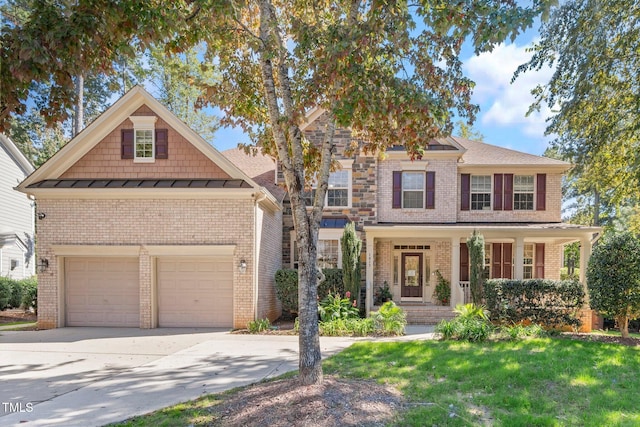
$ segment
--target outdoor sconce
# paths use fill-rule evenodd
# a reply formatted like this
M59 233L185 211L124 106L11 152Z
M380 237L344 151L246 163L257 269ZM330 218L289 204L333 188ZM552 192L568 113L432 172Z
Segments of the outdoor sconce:
M243 259L240 261L239 268L240 273L246 273L247 268L247 264L246 260Z
M37 265L38 270L42 273L43 272L48 269L49 265L49 263L48 259L41 258L39 263Z
M42 212L38 212L37 214L37 218L40 220L44 220L42 219L46 218L46 214Z

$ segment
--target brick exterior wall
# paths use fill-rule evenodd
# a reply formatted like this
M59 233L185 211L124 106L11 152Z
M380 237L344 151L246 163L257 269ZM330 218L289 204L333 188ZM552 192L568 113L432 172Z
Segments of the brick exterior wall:
M234 274L234 327L244 327L255 315L252 268L254 261L253 241L254 233L254 202L250 200L55 200L39 199L38 204L39 210L46 213L46 218L38 223L38 241L39 257L49 259L49 268L39 275L39 313L38 326L43 329L62 326L58 322L61 307L58 303L61 297L58 286L58 260L52 250L52 245L140 245L142 249L140 253L140 327L147 328L152 326L152 313L153 261L143 246L151 245L237 245L233 256ZM279 214L264 215L264 222L257 225L263 229L263 249L280 240L275 224L279 223ZM273 285L272 269L278 264L275 260L272 265L266 265L260 276L260 293L269 293ZM270 318L275 316L279 309L273 297L259 301L260 307L259 312ZM237 268L242 258L248 262L247 273L241 274Z
M435 171L435 209L394 209L392 204L393 188L393 171L403 171L402 163L409 160L402 161L394 159L390 159L379 162L378 169L379 190L378 195L378 221L385 223L456 223L456 163L454 159L437 159L417 160L411 163L415 166L425 165L419 169L423 171Z
M180 134L170 127L159 117L155 125L155 129L168 129L168 159L157 159L152 163L144 163L136 162L132 159L121 159L121 129L133 129L133 124L128 118L124 121L111 132L62 175L60 179L94 178L99 179L128 178L132 179L141 178L156 178L195 179L199 178L216 179L229 179L228 175ZM143 106L133 115L156 115L147 107Z
M258 319L267 318L271 321L276 320L281 314L281 305L276 296L275 289L275 272L282 267L281 247L281 243L282 212L272 213L259 211L259 224L261 224L261 228L259 248L259 260L258 265L259 269L258 280L259 288L258 311Z
M542 223L549 222L561 222L562 196L562 174L557 174L547 173L546 178L546 206L544 211L540 211L534 210L530 211L510 210L512 211L496 210L476 210L460 211L461 193L461 174L457 174L457 183L455 191L451 194L457 194L456 207L458 213L457 222L538 222ZM494 173L510 173L528 175L535 175L535 172L518 173L513 170L506 169L500 171L496 170L489 173L484 172L478 174L487 175Z

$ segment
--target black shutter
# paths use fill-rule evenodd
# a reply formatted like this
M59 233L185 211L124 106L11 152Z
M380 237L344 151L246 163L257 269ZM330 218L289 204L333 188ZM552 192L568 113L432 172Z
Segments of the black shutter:
M134 159L134 129L123 129L121 132L121 159Z

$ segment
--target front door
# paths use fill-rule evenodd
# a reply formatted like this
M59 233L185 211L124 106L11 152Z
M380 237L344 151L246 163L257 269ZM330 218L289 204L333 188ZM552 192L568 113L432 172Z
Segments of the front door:
M401 297L406 298L421 298L423 294L422 290L423 279L422 275L423 269L423 254L419 253L403 253L402 258Z

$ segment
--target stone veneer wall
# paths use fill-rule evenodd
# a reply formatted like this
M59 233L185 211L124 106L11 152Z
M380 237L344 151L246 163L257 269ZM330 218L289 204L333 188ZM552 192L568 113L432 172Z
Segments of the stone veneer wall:
M38 221L38 242L39 258L49 259L49 268L39 275L39 313L38 326L43 329L64 326L58 324L59 308L58 267L51 245L141 245L140 266L141 305L140 309L141 327L148 328L152 326L152 306L151 295L153 271L153 263L143 245L236 245L233 261L234 269L234 327L244 327L247 321L254 319L254 303L252 273L240 274L236 267L242 258L246 260L250 269L254 262L252 246L254 225L253 220L254 205L252 200L52 200L42 199L38 201L38 211L46 213L46 219ZM265 237L266 241L280 239L269 234ZM276 220L274 216L264 225L271 226ZM262 307L265 313L274 311L264 308L268 303Z

